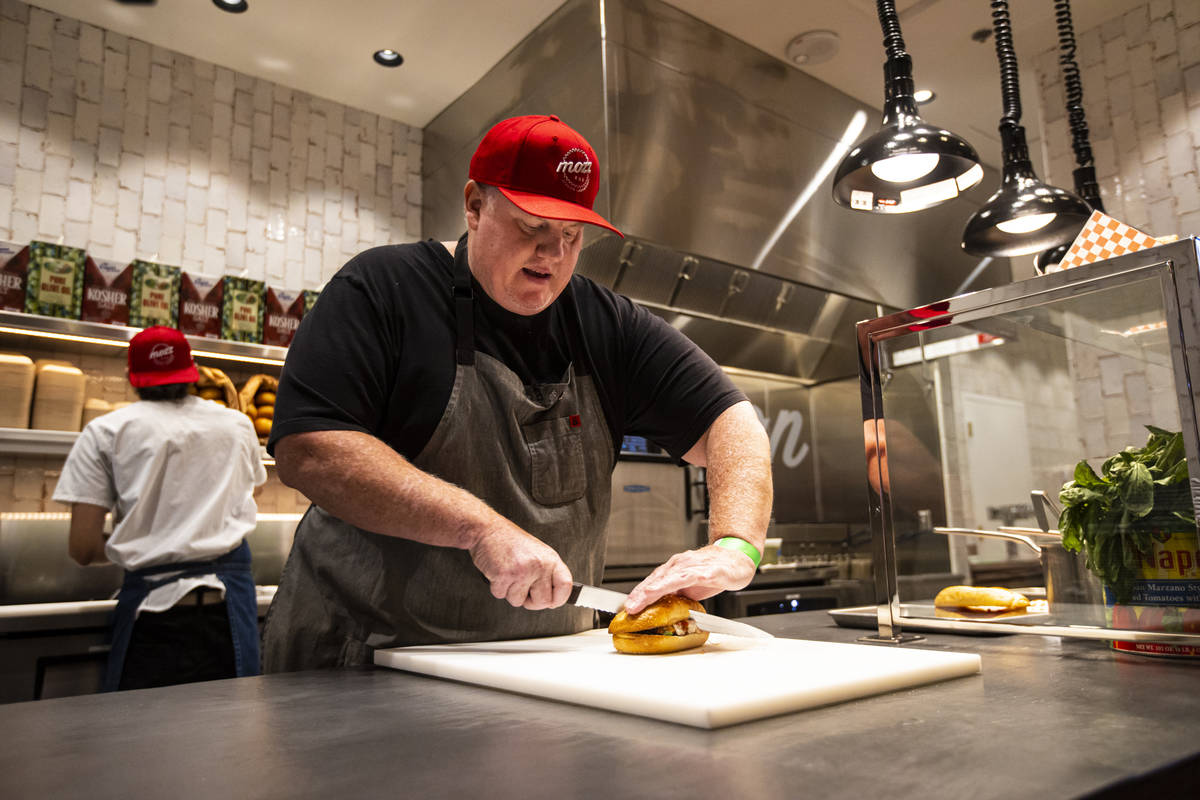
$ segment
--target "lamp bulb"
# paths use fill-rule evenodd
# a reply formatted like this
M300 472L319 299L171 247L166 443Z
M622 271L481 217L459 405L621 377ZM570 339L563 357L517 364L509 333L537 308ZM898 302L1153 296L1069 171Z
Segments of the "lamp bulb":
M918 179L932 171L939 164L940 156L936 153L916 153L895 156L872 163L871 170L874 175L882 180L894 183L905 183Z
M1046 226L1056 217L1056 213L1043 213L1026 215L997 223L996 227L1003 232L1013 234L1021 234L1033 232Z

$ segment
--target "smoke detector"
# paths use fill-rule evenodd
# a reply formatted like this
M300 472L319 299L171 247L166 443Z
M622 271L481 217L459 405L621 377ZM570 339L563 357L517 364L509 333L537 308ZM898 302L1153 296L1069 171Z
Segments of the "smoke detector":
M785 51L787 59L796 66L808 67L827 62L835 56L839 49L839 35L831 30L812 30L798 35L789 42Z

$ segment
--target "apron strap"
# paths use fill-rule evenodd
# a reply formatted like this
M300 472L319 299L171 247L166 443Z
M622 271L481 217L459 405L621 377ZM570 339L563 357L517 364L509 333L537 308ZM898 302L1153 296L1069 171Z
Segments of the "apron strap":
M453 294L456 323L456 364L472 366L475 362L474 339L474 318L472 280L467 257L466 235L464 235L456 248L453 269Z

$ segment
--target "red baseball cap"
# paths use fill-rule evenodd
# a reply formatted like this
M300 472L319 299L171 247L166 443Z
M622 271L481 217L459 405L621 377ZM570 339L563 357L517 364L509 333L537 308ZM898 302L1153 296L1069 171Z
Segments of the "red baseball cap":
M594 150L582 136L554 115L528 115L502 120L487 132L470 161L469 179L496 187L512 202L526 213L549 219L578 221L603 227L623 237L620 231L592 209L599 186L598 162Z
M176 383L188 383L197 381L199 376L186 338L176 329L164 326L152 326L141 331L132 338L128 350L128 369L130 384L135 387L148 387Z

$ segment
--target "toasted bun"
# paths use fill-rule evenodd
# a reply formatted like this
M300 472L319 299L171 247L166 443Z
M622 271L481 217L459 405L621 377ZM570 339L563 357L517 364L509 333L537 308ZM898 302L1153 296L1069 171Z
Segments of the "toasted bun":
M707 641L709 634L706 630L698 633L681 636L674 635L624 634L613 634L613 644L616 650L623 653L640 654L660 654L680 651L701 646Z
M698 602L676 594L670 594L660 598L635 615L628 615L625 610L620 611L609 624L608 631L613 634L634 632L661 627L686 619L690 610L703 611L703 606Z
M1029 601L1023 594L999 587L982 587L958 585L944 588L935 597L934 604L936 608L962 608L981 611L1008 611L1027 608Z
M677 635L658 635L638 632L668 626L687 619L690 610L703 611L703 606L698 602L679 595L665 595L634 616L623 610L616 615L607 629L613 636L613 645L619 652L637 654L658 654L674 652L701 646L707 641L709 635L707 631L681 636Z

